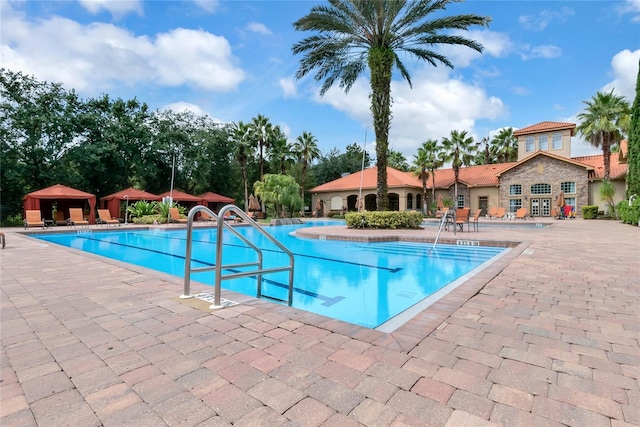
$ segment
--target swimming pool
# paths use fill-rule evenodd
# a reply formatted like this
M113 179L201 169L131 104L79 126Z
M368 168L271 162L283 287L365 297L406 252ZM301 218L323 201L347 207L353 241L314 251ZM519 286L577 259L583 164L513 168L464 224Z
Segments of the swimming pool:
M316 222L300 225L287 225L264 228L293 252L295 257L293 307L371 328L375 328L423 300L430 295L503 252L505 248L473 246L438 245L434 251L431 244L402 242L362 243L297 238L294 232L301 227L320 225ZM79 232L33 236L43 240L178 276L183 278L186 235L186 228L141 230ZM218 231L214 228L194 228L193 233L192 268L215 265L215 245ZM240 232L264 251L264 268L287 265L289 258L251 227L236 227ZM223 264L255 260L256 254L231 233L224 233ZM288 287L288 273L281 272L263 275L262 295L286 300ZM241 278L222 281L223 288L252 296L256 295L256 278ZM214 272L192 273L191 280L210 285L214 283ZM323 224L337 225L334 221Z

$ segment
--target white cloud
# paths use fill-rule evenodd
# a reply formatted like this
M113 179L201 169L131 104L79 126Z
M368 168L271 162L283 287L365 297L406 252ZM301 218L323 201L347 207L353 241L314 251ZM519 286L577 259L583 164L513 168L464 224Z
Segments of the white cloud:
M207 12L212 13L216 12L220 4L218 0L193 0L196 5L197 6Z
M484 50L482 55L489 55L495 57L504 57L512 50L512 44L508 35L504 33L500 33L488 30L469 30L471 31L457 32L456 34L476 41L483 45ZM481 54L474 50L463 46L443 45L440 50L443 54L453 63L455 67L467 67L472 61L481 57Z
M391 148L403 152L407 158L411 157L423 141L430 138L439 139L450 134L451 130L469 130L472 134L476 119L496 119L505 113L505 107L500 99L488 95L483 89L450 77L448 71L440 68L424 67L414 75L412 90L405 81L392 81L393 114L389 142ZM368 82L364 79L359 79L347 96L341 89L336 87L329 90L323 98L316 98L319 102L328 104L338 110L345 112L365 126L371 123L368 94L369 90Z
M528 45L523 45L520 55L523 60L527 60L539 58L551 58L558 57L562 55L562 50L560 47L552 45L541 45L532 47Z
M542 31L553 21L557 21L561 23L566 21L567 17L572 16L575 14L573 9L567 7L563 7L557 11L542 10L536 15L530 15L520 16L518 20L521 27L535 31Z
M107 90L116 85L133 85L139 83L149 83L170 86L188 85L212 91L228 91L234 89L245 77L244 71L235 65L236 61L228 41L224 38L204 31L179 28L152 37L135 35L124 29L111 24L97 23L82 25L72 20L55 16L33 22L27 20L23 15L8 12L3 7L3 36L0 51L4 67L34 75L41 80L60 82L81 92L93 95Z
M513 86L510 90L512 91L511 92L517 95L524 96L529 95L531 94L531 90L525 87L521 86Z
M602 90L608 92L613 89L615 93L626 97L629 103L632 104L635 97L635 86L638 75L638 70L640 58L640 49L633 51L626 49L617 53L612 59L611 63L614 80L604 86Z
M203 109L196 105L191 103L180 101L163 106L160 110L171 110L180 113L187 112L191 112L199 116L203 116L207 114Z
M263 35L271 35L272 33L267 27L267 26L261 23L254 22L250 22L247 26L246 29L250 32Z
M297 88L294 79L290 78L281 78L278 82L283 92L283 96L286 98L291 97L295 97L297 94Z
M92 14L99 14L103 9L108 11L113 16L116 18L120 18L130 12L134 12L142 16L143 12L142 6L139 0L78 0L82 7Z
M640 0L625 0L624 2L618 5L617 9L620 14L631 14L631 22L640 23Z

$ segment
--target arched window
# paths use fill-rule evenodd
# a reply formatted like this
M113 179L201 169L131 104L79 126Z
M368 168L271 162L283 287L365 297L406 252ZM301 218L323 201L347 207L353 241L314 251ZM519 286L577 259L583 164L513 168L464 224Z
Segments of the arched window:
M533 184L531 187L531 194L533 195L546 194L551 194L551 185L546 183L536 183L538 184Z

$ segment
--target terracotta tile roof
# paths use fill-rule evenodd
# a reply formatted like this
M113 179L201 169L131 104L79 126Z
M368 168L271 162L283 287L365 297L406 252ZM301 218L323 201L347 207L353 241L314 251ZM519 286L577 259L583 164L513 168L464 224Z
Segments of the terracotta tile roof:
M555 131L560 130L571 129L574 136L576 125L572 123L554 122L547 121L543 121L543 122L520 129L513 132L514 136L524 135L537 133Z
M589 179L602 179L604 176L604 155L593 155L591 156L576 157L571 160L573 160L589 166L593 169L589 174ZM625 176L627 172L627 164L619 161L618 156L613 152L610 158L610 179L616 179Z
M367 189L376 189L377 185L377 166L369 168L361 172L355 172L347 176L317 186L309 190L309 192L325 192L334 191L359 190L362 181L362 188ZM409 172L403 172L387 166L387 182L388 188L401 187L422 187L421 181Z

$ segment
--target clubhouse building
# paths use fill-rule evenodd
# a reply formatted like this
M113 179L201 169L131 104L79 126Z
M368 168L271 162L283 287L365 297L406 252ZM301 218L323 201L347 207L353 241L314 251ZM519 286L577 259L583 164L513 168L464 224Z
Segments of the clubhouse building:
M472 212L482 208L484 215L490 207L502 207L512 214L519 208L526 207L531 217L550 217L559 196L562 192L566 202L580 217L582 205L597 205L603 211L605 203L600 199L599 191L604 175L603 155L571 157L571 137L575 135L576 125L572 123L542 122L513 132L518 141L518 161L506 163L461 167L459 171L458 196L454 202L455 186L453 169L439 169L427 179L427 206L432 205L432 189L435 188L435 198L449 199L455 207L469 207ZM312 206L319 207L323 215L333 211L356 211L360 194L363 198L365 210L376 210L377 167L372 167L310 189L312 196ZM412 173L386 168L390 210L422 210L422 181ZM627 169L626 158L626 141L622 141L619 151L610 155L610 178L615 187L615 203L625 198Z

